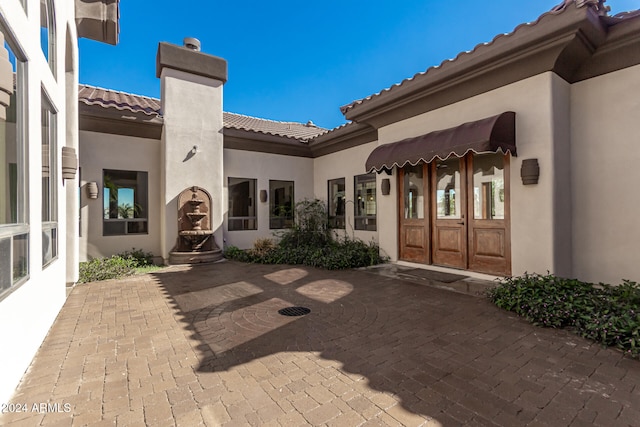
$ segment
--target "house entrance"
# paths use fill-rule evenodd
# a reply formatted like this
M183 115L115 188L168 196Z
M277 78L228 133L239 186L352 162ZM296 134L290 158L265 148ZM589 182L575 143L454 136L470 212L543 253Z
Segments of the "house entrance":
M437 159L428 164L422 163L415 166L405 166L399 170L399 212L400 258L404 260L502 275L509 275L511 270L509 220L509 156L500 153L480 154L469 153L462 157L450 157L444 161Z

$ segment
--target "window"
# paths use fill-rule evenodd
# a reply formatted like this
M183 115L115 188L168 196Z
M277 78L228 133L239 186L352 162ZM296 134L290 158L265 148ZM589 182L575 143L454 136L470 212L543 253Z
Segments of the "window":
M41 117L41 124L42 134L41 138L42 146L42 237L42 260L43 266L47 265L57 257L57 250L58 246L57 239L57 170L56 154L57 152L56 129L56 115L48 101L43 96L42 100Z
M424 181L423 164L419 164L415 166L404 166L404 219L424 219L425 215L424 208Z
M294 211L294 181L284 181L270 180L269 185L270 223L270 229L278 229L293 227Z
M49 66L55 78L56 75L55 70L55 33L56 35L54 12L53 5L51 0L40 0L40 12L41 28L40 32L41 38L41 48L49 64Z
M474 219L505 219L505 196L504 173L504 155L500 154L489 154L473 156L474 210Z
M256 179L234 178L229 177L228 180L229 204L228 213L228 231L247 230L257 230L256 211Z
M103 205L104 209L103 224L103 235L108 236L134 234L148 234L148 172L109 170L103 170Z
M376 178L375 174L366 174L354 176L355 212L354 218L356 230L361 230L376 231Z
M339 179L329 180L328 183L328 205L329 227L343 229L345 228L345 179L340 177Z
M460 196L462 181L461 182L460 158L456 157L451 157L444 161L436 160L436 194L437 208L436 215L438 219L458 219L462 218L461 205L462 200Z
M26 192L27 185L25 139L26 122L25 107L24 73L25 65L5 39L2 25L0 23L0 299L28 279L29 267L28 263L29 253L29 227L27 223Z

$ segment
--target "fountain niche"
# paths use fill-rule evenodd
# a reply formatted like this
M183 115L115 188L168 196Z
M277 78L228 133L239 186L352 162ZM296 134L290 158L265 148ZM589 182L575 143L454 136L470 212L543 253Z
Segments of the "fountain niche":
M197 186L193 186L182 191L178 198L178 237L176 246L170 254L169 263L174 264L192 264L216 261L222 257L222 253L215 243L211 223L211 196L207 191Z

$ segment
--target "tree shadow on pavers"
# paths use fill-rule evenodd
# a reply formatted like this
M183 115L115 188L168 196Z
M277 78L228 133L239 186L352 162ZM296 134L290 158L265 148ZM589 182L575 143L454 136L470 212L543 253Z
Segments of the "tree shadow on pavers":
M278 363L263 362L271 375L285 375L292 370L302 369L307 376L333 369L345 374L353 381L365 381L368 388L393 395L407 411L431 417L446 425L470 422L504 425L526 423L538 417L554 396L570 382L580 381L580 388L590 380L584 372L572 372L570 368L579 365L593 373L604 357L614 364L621 356L581 342L579 349L572 343L580 339L563 331L537 329L517 317L498 310L486 300L413 284L360 271L329 271L300 266L279 266L225 262L153 274L175 303L185 325L199 342L200 372L224 371L259 359L276 356ZM577 390L572 402L563 404L565 416L573 420L590 396L580 394ZM287 352L313 353L320 360L338 362L333 364L300 362L285 356ZM312 312L302 317L281 316L277 310L292 306L308 307ZM544 390L550 395L531 401L528 395L539 396ZM331 387L331 375L325 375L326 383ZM286 363L299 363L291 368Z

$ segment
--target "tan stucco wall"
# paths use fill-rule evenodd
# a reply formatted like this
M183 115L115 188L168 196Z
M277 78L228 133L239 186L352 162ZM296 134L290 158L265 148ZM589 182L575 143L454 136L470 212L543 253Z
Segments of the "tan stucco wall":
M215 202L223 193L223 141L222 128L223 124L222 107L223 83L217 80L187 73L164 67L161 76L161 93L164 124L162 139L161 162L163 166L161 180L161 200L164 226L161 231L161 250L165 261L176 243L178 234L177 221L177 198L182 191L191 186L198 186L207 190L214 200L211 207L211 224L216 244L221 248L223 237L223 204ZM197 153L190 155L194 146L197 146Z
M161 255L160 240L160 141L156 140L84 131L80 131L79 141L80 149L81 186L80 193L81 228L79 241L80 245L80 261L90 258L104 257L135 248L150 252L157 256ZM103 236L103 169L148 172L148 234L134 234L118 236ZM89 199L86 187L87 182L98 182L99 195L97 199Z
M313 175L314 185L314 197L327 202L328 194L328 180L345 178L346 220L346 226L344 231L340 230L336 231L339 236L345 233L350 237L354 237L367 242L378 241L378 231L354 230L354 223L354 177L365 173L365 161L372 150L377 146L377 142L372 142L320 157L314 159L314 171ZM381 213L380 204L381 198L386 197L381 195L379 177L377 178L376 193L377 206L376 219L379 230Z
M640 183L640 151L638 144L640 133L640 65L574 84L571 89L572 150L573 210L573 220L574 273L580 279L597 282L601 281L616 284L625 279L640 281L640 258L639 254L640 228L638 220L640 209L640 192L637 187Z
M224 187L222 205L224 209L225 221L224 242L225 246L233 245L243 249L251 248L256 238L272 238L274 230L269 230L269 200L263 203L256 199L258 230L227 231L226 220L228 209L228 177L257 179L256 198L259 198L260 189L269 191L269 180L277 180L294 181L294 196L296 202L314 197L313 186L313 176L314 164L311 158L298 157L230 149L224 149Z
M551 73L545 73L456 103L379 129L379 144L391 143L437 130L453 127L465 122L474 121L507 111L516 111L516 140L518 156L511 159L511 221L512 273L555 271L566 267L557 265L556 254L560 249L553 236L555 216L553 197L554 192L553 179L554 170L553 141L564 134L554 128L554 114L560 106L554 100L552 85L558 85L558 77ZM392 178L392 197L381 197L380 210L385 215L384 224L380 229L379 236L380 246L388 253L397 255L398 236L397 223L397 182L395 174ZM528 158L538 158L541 170L539 184L523 186L520 177L521 160Z

